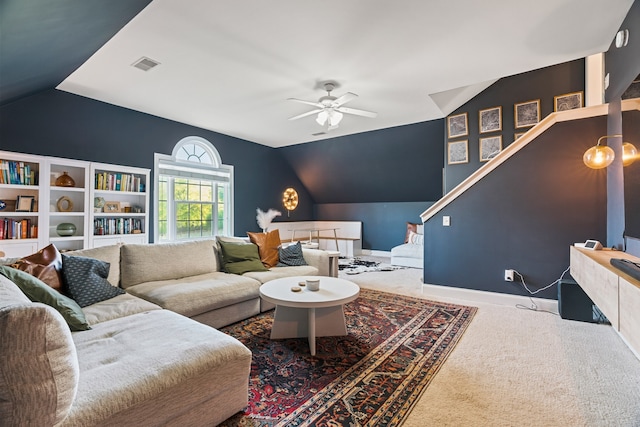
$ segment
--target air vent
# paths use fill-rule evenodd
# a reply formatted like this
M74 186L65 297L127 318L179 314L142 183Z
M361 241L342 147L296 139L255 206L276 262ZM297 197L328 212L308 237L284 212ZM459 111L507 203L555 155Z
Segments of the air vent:
M151 69L160 64L160 63L156 61L146 57L142 57L137 61L132 64L132 66L141 70L146 71L150 70Z
M313 133L312 136L319 136L324 135L327 133L325 132L319 132L317 133Z

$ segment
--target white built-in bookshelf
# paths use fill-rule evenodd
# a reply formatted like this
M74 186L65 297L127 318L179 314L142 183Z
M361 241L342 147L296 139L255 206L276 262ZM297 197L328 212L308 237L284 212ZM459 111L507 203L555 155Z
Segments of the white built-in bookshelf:
M26 256L52 243L62 251L104 246L116 243L147 243L149 239L148 223L149 209L149 169L138 168L52 157L0 151L0 251L9 257ZM56 185L57 178L66 173L74 182L73 186ZM65 235L63 228L76 230Z

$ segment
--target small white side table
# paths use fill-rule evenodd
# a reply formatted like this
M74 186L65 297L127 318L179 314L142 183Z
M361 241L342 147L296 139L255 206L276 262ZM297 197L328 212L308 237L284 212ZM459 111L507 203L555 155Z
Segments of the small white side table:
M276 305L274 320L270 338L275 339L308 337L311 356L316 354L316 336L340 336L347 335L346 324L343 309L343 305L358 298L360 289L355 283L339 278L320 276L297 276L272 280L260 286L260 296L267 301ZM300 292L293 292L291 288L308 279L320 279L320 287L319 291L310 291L304 286Z

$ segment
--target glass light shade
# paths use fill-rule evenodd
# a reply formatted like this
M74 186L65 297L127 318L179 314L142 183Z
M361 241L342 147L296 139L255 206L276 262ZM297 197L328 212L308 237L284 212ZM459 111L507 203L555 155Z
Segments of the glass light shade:
M322 110L318 115L316 119L316 121L319 125L323 126L326 122L329 116L326 110Z
M623 152L622 156L623 166L627 166L633 163L638 157L638 152L635 146L628 142L624 142L622 146L622 150Z
M614 151L610 147L597 145L597 146L592 147L586 151L583 157L583 160L586 166L593 169L599 169L604 168L608 166L613 162L615 155Z
M343 117L343 113L333 110L329 116L329 122L330 126L336 126L339 124Z

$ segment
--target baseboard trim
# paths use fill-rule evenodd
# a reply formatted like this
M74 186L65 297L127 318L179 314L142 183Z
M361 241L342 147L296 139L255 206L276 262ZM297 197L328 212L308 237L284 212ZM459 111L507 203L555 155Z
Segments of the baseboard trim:
M487 303L497 305L510 306L512 307L518 304L528 307L531 305L531 300L528 296L523 296L461 288L428 284L422 284L422 294L429 298L438 298L447 299L454 298L472 302ZM532 298L539 310L544 310L558 313L558 305L556 300L552 300L539 298Z

